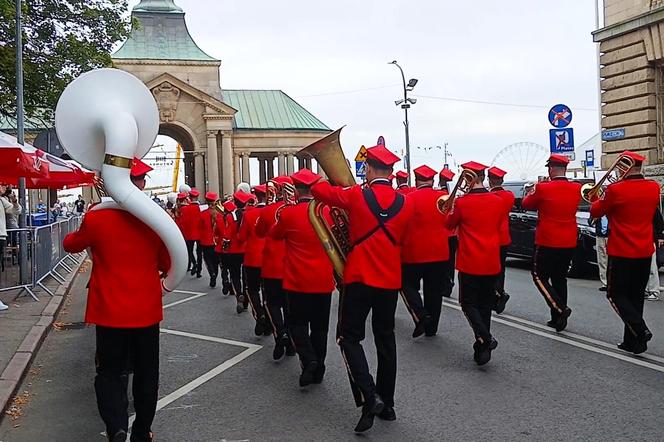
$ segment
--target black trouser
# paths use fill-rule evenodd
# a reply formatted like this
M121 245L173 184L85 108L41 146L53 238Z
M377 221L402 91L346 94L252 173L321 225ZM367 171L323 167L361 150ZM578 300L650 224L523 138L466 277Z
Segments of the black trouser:
M130 361L133 371L133 379L132 390L136 415L132 428L132 441L150 440L149 434L156 410L158 395L159 367L159 323L145 328L117 328L96 326L96 367L95 388L99 412L106 426L106 433L112 436L121 429L128 430L128 419L127 376Z
M289 327L290 335L303 367L312 362L318 362L319 370L324 366L327 350L327 340L331 301L331 293L304 293L288 291L287 298L289 317Z
M289 323L289 314L287 306L287 296L282 287L282 279L263 278L263 283L265 303L269 318L272 324L275 341L286 335L286 328Z
M0 238L0 271L4 271L5 269L4 251L6 244L6 239L4 238Z
M443 294L444 297L451 297L452 289L454 287L455 275L455 271L456 253L458 245L458 240L456 235L448 237L449 257L449 266L446 266L444 270L447 274L450 282L450 286L449 291Z
M447 266L449 266L449 261L440 261L436 262L411 264L402 264L402 291L404 301L416 324L427 314L431 316L431 322L425 330L426 334L431 335L437 333L442 304L442 299L443 295L451 291L451 286L448 277ZM423 279L423 302L420 293L420 284Z
M501 296L505 294L504 285L505 279L506 261L507 255L508 245L503 245L505 246L500 246L500 254L501 270L496 280L496 286L495 288L497 297Z
M222 287L227 288L230 292L231 288L229 268L226 258L227 254L225 253L215 252L217 256L217 261L219 265L220 269Z
M195 240L196 248L196 266L195 270L197 275L200 275L202 270L203 260L203 249L201 245L199 240Z
M459 300L462 310L470 325L477 340L483 343L488 342L491 337L490 329L491 315L492 308L495 303L495 287L497 275L475 275L459 272L458 276L459 284Z
M648 281L650 272L651 258L626 258L609 256L607 267L607 298L616 312L625 324L624 333L624 343L628 345L636 343L636 338L641 337L647 328L646 324L643 318L644 294Z
M197 264L195 255L194 254L194 247L197 241L193 240L185 240L186 245L188 254L188 264L187 271L194 270L196 269L198 264Z
M209 246L201 246L204 260L206 268L210 276L211 281L216 281L218 273L218 258L216 253L214 249L215 248L214 244Z
M367 399L378 393L387 406L394 406L394 397L397 369L397 356L394 330L395 314L398 296L397 290L382 289L368 286L361 283L353 283L346 286L340 301L340 310L338 332L338 342L348 370L354 397L358 407L364 405ZM372 327L378 360L375 384L361 343L365 337L365 327L367 316L371 310L372 316Z
M576 248L555 248L540 246L535 246L535 251L533 261L532 275L535 285L542 295L550 308L552 321L556 321L559 316L567 307L567 275L570 263Z
M245 290L248 296L248 300L251 306L253 316L257 321L261 318L265 316L265 311L260 297L261 273L261 267L250 267L244 266L243 268L246 281Z
M231 284L231 294L237 297L243 295L242 278L242 266L244 254L240 253L227 253L222 256L224 256L225 264L228 268ZM245 300L244 303L249 302Z

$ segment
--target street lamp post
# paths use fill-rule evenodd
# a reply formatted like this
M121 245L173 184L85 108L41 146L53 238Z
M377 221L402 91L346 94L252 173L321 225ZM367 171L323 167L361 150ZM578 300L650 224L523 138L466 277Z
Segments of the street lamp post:
M408 98L408 92L413 90L418 81L417 79L410 79L408 83L406 83L405 76L403 70L396 60L395 60L387 64L392 64L398 67L402 76L403 88L403 99L394 101L396 105L401 107L404 111L405 118L404 120L406 149L405 162L408 175L408 183L410 186L411 180L411 171L410 150L409 133L408 110L411 105L416 103L417 99Z
M24 144L24 113L23 92L22 37L21 12L22 0L16 0L15 4L16 8L15 16L16 22L16 82L17 104L17 142L22 145ZM20 284L26 284L27 280L27 241L26 232L23 230L19 232L19 272ZM26 210L28 206L26 199L26 187L25 178L20 177L18 181L18 197L23 209L19 215L19 227L23 229L26 227Z

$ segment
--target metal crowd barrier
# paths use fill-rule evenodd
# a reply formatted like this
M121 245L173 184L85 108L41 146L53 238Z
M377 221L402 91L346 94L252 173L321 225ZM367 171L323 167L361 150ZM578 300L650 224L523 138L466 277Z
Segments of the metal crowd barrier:
M64 277L60 272L72 272L80 264L83 254L69 254L64 250L62 241L67 234L78 229L82 217L71 217L48 225L22 229L8 229L7 245L10 246L10 239L22 233L27 235L28 270L22 279L18 259L18 239L9 249L5 249L2 258L2 267L0 267L0 291L20 289L15 299L20 298L25 292L38 302L38 298L34 292L36 288L40 288L51 296L55 294L43 283L46 278L51 277L59 283L64 283Z

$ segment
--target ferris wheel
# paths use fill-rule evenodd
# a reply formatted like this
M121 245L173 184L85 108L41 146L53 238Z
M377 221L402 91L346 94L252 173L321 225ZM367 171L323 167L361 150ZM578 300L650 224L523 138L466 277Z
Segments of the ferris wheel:
M518 142L505 147L499 151L492 161L492 165L500 168L506 171L510 180L531 180L535 179L539 176L546 174L546 170L545 163L549 155L549 151L544 146L530 142Z

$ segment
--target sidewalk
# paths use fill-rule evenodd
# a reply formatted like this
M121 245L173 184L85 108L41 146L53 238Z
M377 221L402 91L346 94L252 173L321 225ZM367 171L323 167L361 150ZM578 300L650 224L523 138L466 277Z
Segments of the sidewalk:
M36 302L28 296L24 296L14 301L17 292L0 292L0 299L9 306L9 310L0 313L0 404L1 420L29 365L54 321L54 317L64 302L66 293L76 275L90 265L84 260L81 267L74 269L73 273L64 275L65 283L61 285L51 278L47 278L45 285L56 295L52 297L40 289L36 293L40 300Z

